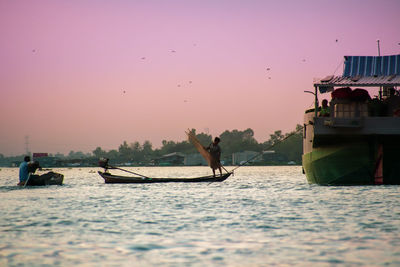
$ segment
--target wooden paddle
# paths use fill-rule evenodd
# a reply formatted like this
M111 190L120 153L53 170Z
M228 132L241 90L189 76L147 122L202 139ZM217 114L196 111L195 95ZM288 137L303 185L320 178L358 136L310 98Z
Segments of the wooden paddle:
M24 187L26 187L26 185L27 185L31 175L31 172L30 174L29 172L28 177L24 184Z
M117 167L111 166L112 165L107 165L108 169L116 169L127 172L133 174L137 175L141 177L150 179L150 177L145 176L131 171L127 170Z
M109 169L117 169L133 174L137 175L144 178L148 178L151 179L148 177L143 175L130 171L117 167L109 165L108 163L109 159L107 158L100 158L98 163L100 167L101 167L105 169L106 172L108 168Z

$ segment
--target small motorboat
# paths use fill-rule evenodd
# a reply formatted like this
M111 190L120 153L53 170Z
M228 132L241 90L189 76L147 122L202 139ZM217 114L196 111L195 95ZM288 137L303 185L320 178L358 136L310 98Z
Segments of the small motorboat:
M36 186L55 185L62 185L64 176L61 174L50 171L44 174L40 175L31 174L28 181L27 186Z
M36 186L57 185L62 185L64 176L61 174L50 171L46 173L39 175L34 174L37 169L41 169L41 168L38 161L28 162L28 169L29 175L26 183L21 182L17 185L22 186Z

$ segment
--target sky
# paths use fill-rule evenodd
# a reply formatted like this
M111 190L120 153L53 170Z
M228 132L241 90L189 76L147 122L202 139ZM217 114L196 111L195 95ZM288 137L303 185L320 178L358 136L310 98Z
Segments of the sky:
M117 149L124 141L128 143L150 141L155 149L160 147L163 140L179 142L186 139L185 130L189 128L216 136L224 131L254 129L256 141L265 142L275 130L293 131L298 123L302 125L304 110L313 106L313 96L303 91L313 89L313 78L342 74L344 55L378 55L377 40L380 39L381 55L400 54L400 1L396 0L262 0L137 0L53 0L17 1L0 0L0 154L8 156L25 154L27 149L31 152L67 153L74 151L92 152L98 146L105 150Z

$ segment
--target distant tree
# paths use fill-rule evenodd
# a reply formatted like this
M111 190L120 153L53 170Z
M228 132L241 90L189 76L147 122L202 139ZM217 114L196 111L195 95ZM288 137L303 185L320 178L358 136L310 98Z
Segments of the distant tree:
M155 155L159 156L175 152L179 152L184 154L188 154L197 153L196 149L189 141L185 140L184 141L178 142L163 140L162 143L162 147L158 150L155 151ZM211 136L203 133L197 134L195 129L191 129L190 131L194 133L202 145L206 146L211 143Z
M118 150L119 154L119 156L120 160L125 161L131 161L133 157L133 149L128 145L126 141L124 141L123 144L120 145Z
M116 150L111 150L106 153L106 157L113 161L117 161L119 157L119 152Z
M303 129L303 128L300 124L296 125L296 130L286 134L285 136L286 138L282 145L282 149L289 161L294 161L298 163L300 163L302 159L301 158L302 153L303 149L303 134L301 130Z
M142 147L139 142L135 141L137 142L132 143L131 146L132 153L133 159L133 161L137 162L141 162L143 160L144 156L142 149Z
M200 141L199 142L205 146L208 146L212 141L212 136L204 133L198 133L200 134L196 134L196 138Z
M280 130L276 131L275 130L274 134L271 134L270 137L270 144L275 144L281 141L281 140L286 136L282 135L282 131Z
M82 159L86 157L84 153L80 151L75 152L72 150L71 150L68 155L68 158L75 159Z
M220 135L221 141L220 145L222 150L222 154L231 154L235 152L239 152L247 150L252 151L260 151L261 148L257 142L254 137L254 131L249 128L241 132L237 130L229 131L225 131Z
M160 151L161 155L166 154L172 153L173 152L177 152L175 151L176 143L174 141L170 141L164 140L162 142L162 148L161 146Z
M153 150L152 147L152 143L149 141L147 140L143 143L142 148L143 152L146 156L147 155L151 154Z
M270 135L270 139L262 144L263 150L274 150L277 155L280 155L281 158L288 161L294 161L298 163L302 162L301 161L301 157L303 148L303 141L301 129L304 128L300 125L296 125L296 130L283 135L281 130L276 131Z
M279 129L270 135L270 139L263 143L258 143L254 136L254 132L251 128L241 131L235 129L231 131L227 130L220 134L221 141L220 145L222 150L222 158L230 158L233 153L247 150L254 151L270 150L271 148L276 151L280 159L285 160L293 160L297 162L301 162L302 146L302 140L301 125L297 125L295 131L284 134ZM104 151L101 147L97 147L92 153L96 158L106 157L115 162L133 161L137 163L149 162L153 159L169 153L178 152L186 154L197 153L195 147L186 140L179 142L164 140L162 142L162 146L158 149L153 150L152 143L146 140L142 145L138 141L128 144L126 140L119 146L117 150ZM207 146L212 142L212 136L208 134L202 133L197 134L195 129L191 129L195 134L202 145ZM68 157L72 156L76 156L78 152L71 151Z
M146 140L143 144L142 147L143 159L145 162L149 162L152 158L154 153L152 147L152 143L150 141Z
M101 149L101 147L97 147L96 149L92 151L93 155L97 158L101 158L106 157L107 153L107 152Z

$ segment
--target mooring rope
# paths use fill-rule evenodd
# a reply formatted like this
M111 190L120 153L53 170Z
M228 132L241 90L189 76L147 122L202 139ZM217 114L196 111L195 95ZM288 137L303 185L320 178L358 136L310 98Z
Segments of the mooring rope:
M300 126L302 127L298 129L294 132L290 134L284 138L280 140L279 140L273 144L269 146L266 150L268 150L281 143L290 137L296 134L302 130L303 130L304 127ZM264 151L261 151L254 156L249 159L243 163L242 163L231 170L230 172L232 172L240 167L244 166L246 164L257 157L258 157L263 154L264 154Z

